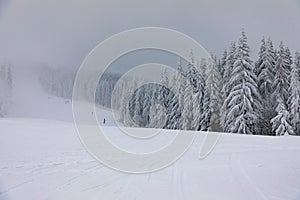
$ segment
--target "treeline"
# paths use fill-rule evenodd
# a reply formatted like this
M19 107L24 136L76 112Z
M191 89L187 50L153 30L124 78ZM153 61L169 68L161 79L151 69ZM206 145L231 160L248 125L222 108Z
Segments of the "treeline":
M100 80L96 93L96 104L108 107L114 104L114 109L119 111L120 117L119 121L126 126L174 129L212 131L218 131L232 133L263 135L300 135L300 54L296 52L293 58L289 48L280 42L278 48L274 48L273 43L270 38L263 38L258 56L258 60L254 61L250 56L250 50L245 32L242 32L238 41L230 44L229 48L225 50L222 58L218 59L214 56L208 60L195 61L192 52L188 62L180 62L174 68L180 73L170 76L166 69L161 72L161 84L146 84L134 91L131 90L139 83L139 79L131 79L123 80L115 87L121 76L111 73L105 73ZM61 68L47 67L41 72L40 81L47 92L53 95L65 98L71 98L74 80L75 72ZM86 96L91 94L88 83L80 86L85 88ZM119 98L111 100L113 89Z
M121 105L117 108L120 112L120 120L125 126L146 127L189 130L218 131L233 133L263 135L300 135L300 56L297 52L293 58L288 47L281 42L278 49L274 49L271 39L262 39L258 59L255 63L250 56L250 50L245 32L242 32L238 42L232 42L229 48L225 50L222 59L217 59L214 55L212 60L203 60L199 62L195 62L192 54L185 68L180 61L176 69L182 76L175 75L171 78L164 69L161 75L161 81L164 86L157 84L148 84L134 91L130 91L130 84L122 88L123 93L134 93L131 97L124 95ZM172 80L172 85L168 83ZM133 80L131 84L136 84Z
M72 94L76 73L74 70L63 68L59 68L47 66L40 69L39 74L39 80L44 90L49 94L59 97L67 99L72 99ZM111 94L113 90L114 86L118 80L120 76L113 73L105 72L102 77L98 85L95 96L96 96L95 103L107 107L111 107ZM89 87L89 83L78 84L85 89L86 95L91 95L92 92ZM87 79L89 79L89 74L87 74ZM92 79L88 81L93 81Z
M7 63L5 63L0 66L0 117L2 117L6 116L10 107L12 103L12 95L13 83L11 65Z

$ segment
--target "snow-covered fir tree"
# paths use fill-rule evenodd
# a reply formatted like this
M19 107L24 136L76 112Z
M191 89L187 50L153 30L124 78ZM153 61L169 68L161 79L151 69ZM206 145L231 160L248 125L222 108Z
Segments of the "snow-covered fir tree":
M203 100L202 107L201 120L200 125L201 123L201 130L204 131L208 131L210 125L211 115L212 114L210 106L210 93L206 86L205 84L205 86Z
M226 61L224 67L224 71L222 79L221 99L221 104L222 104L220 112L220 124L224 131L228 129L225 126L225 119L227 114L226 113L228 110L228 105L226 101L225 101L229 94L230 90L229 86L229 82L233 67L233 65L236 59L236 46L235 42L232 42L230 47L229 49L229 53L227 54Z
M196 68L195 65L194 59L193 57L193 53L191 49L190 56L190 61L188 63L188 67L186 75L186 77L190 82L190 83L192 86L194 92L197 92L198 90L199 74L199 73Z
M292 66L291 77L290 92L289 103L290 117L289 117L295 134L300 135L300 55L297 51L295 54L294 63Z
M277 56L275 64L275 74L274 81L272 85L274 92L274 96L277 97L278 97L280 94L283 99L284 103L286 103L288 98L289 92L289 71L290 65L289 67L290 62L286 55L286 51L282 41L279 46L279 48L277 52Z
M185 80L184 89L184 100L183 98L184 103L181 118L181 128L184 130L191 130L192 126L192 122L193 112L193 101L192 103L193 97L193 87L189 80Z
M270 39L266 43L264 39L262 39L262 43L259 54L259 58L256 64L256 69L255 71L257 76L258 84L259 89L260 93L264 99L270 95L273 91L272 90L272 84L274 80L274 69L275 63L274 52L272 43Z
M237 51L236 47L236 43L234 42L232 42L230 48L229 47L229 52L227 57L225 66L224 70L223 81L223 88L222 90L226 97L229 95L229 91L231 90L229 82L232 74L233 68L235 66L233 66L236 60Z
M142 121L143 127L148 127L149 123L149 115L151 104L151 97L152 93L151 88L152 90L152 86L151 84L147 84L142 87L143 92L142 101Z
M182 62L180 57L179 60L177 67L177 73L175 73L173 78L172 93L173 91L172 99L170 99L170 105L169 107L171 108L170 113L169 120L170 118L170 124L168 128L173 129L180 129L181 118L181 114L183 103L184 94L183 93L183 79L184 79L183 75Z
M294 132L292 127L289 122L288 117L289 119L289 113L284 102L283 97L279 96L277 100L278 104L276 109L277 115L273 118L271 120L273 130L277 136L290 135L294 135Z
M225 119L225 131L228 132L244 134L255 134L255 126L257 122L258 118L257 111L259 107L259 101L258 103L259 95L258 88L256 82L256 76L254 72L254 67L249 55L250 49L247 43L247 38L244 31L243 31L239 40L236 57L236 61L234 62L231 77L228 83L228 88L230 88L229 94L225 101L227 108Z
M186 106L186 95L190 98L191 98L192 102L190 105L192 106L191 110L192 110L191 122L189 123L192 123L190 129L196 130L200 130L202 125L203 100L205 87L205 80L203 76L205 75L206 61L207 60L202 60L200 66L199 64L195 65L195 64L192 51L191 50L190 56L190 60L188 64L188 68L186 73L186 77L187 81L191 84L192 88L192 92L191 96L189 96L190 94L186 94L186 90L183 92L185 96L183 104L185 108ZM187 83L184 88L187 89L186 88ZM183 108L185 111L187 110Z
M199 101L203 101L201 99L200 92L197 92L192 94L192 115L191 130L193 130L197 131L201 129L202 123L201 125L202 120L202 116L201 113L203 112L202 108L203 110L202 102Z
M224 75L224 74L226 63L227 58L228 54L226 49L225 49L222 56L221 61L220 59L219 71L221 75L222 78Z
M165 127L163 128L170 128L171 122L170 120L171 116L172 107L171 106L171 102L173 98L173 93L170 92L170 87L169 75L167 71L167 68L165 68L162 70L161 79L162 87L160 87L161 102L160 102L161 104L164 108L165 114L166 119L163 120L166 120Z
M205 111L209 113L210 117L209 121L208 130L213 131L221 131L220 124L220 117L221 97L221 92L220 94L221 88L220 90L221 84L221 75L218 69L218 67L214 60L208 60L208 65L206 69L206 88L205 92L209 95L205 97L210 99L208 100L206 99L204 100L209 102L209 109Z
M261 96L260 101L262 106L260 110L260 119L257 125L260 133L264 135L271 135L273 134L271 125L270 120L275 116L275 112L276 102L274 101L272 85L274 81L274 74L275 62L273 46L272 42L269 37L267 43L263 37L259 54L259 58L255 66L255 72L257 76L258 84L259 91Z
M156 84L152 89L152 94L150 106L149 113L149 120L148 127L151 128L157 128L160 121L162 117L157 115L160 113L161 115L159 108L160 110L160 105L158 103L159 100L157 100L162 98L159 95L159 88Z

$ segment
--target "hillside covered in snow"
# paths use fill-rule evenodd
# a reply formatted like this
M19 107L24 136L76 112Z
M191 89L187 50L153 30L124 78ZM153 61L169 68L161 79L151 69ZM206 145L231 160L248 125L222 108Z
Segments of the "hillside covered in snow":
M254 136L223 134L212 153L202 161L198 159L200 145L205 135L204 131L199 133L196 140L187 153L176 163L160 171L153 173L137 175L123 173L112 170L104 166L90 156L81 144L74 127L73 123L48 120L16 119L0 119L1 134L0 151L0 200L32 199L51 199L60 200L71 199L75 200L90 199L124 199L128 200L141 199L187 199L194 200L198 199L227 200L251 199L261 200L272 199L276 200L291 199L300 199L300 167L299 146L300 138L294 136L280 137ZM111 133L110 139L121 147L135 151L149 151L165 143L172 135L172 131L157 139L156 146L147 146L147 142L137 142L120 135L120 131L117 127L107 126L105 131Z

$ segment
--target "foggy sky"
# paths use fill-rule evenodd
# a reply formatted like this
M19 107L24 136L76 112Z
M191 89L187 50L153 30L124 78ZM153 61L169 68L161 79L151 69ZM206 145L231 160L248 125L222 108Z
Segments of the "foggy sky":
M276 47L281 40L294 51L300 50L300 4L298 0L187 0L105 0L0 0L0 62L6 60L20 63L33 62L72 67L78 68L86 55L100 42L112 35L128 29L147 26L156 26L174 29L184 33L195 39L209 51L220 55L230 42L238 38L242 29L246 31L252 53L252 57L256 58L261 39L263 35L272 37Z

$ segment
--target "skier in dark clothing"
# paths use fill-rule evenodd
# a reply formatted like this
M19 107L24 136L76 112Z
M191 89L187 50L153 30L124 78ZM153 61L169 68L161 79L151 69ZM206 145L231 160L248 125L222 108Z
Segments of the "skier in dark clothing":
M104 125L106 123L106 119L104 117L103 122Z

